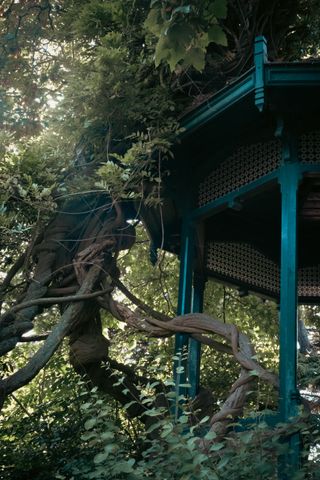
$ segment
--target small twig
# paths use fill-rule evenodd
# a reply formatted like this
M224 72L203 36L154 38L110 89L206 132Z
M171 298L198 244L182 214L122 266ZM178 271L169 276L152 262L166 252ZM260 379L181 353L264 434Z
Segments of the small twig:
M13 399L20 407L28 416L30 418L32 418L32 416L16 396L12 393L10 394Z
M71 286L62 287L52 288L48 288L47 293L49 298L51 296L61 295L65 295L75 293L79 290L79 285L73 285Z
M85 294L80 295L76 295L61 297L50 297L34 299L20 304L13 307L2 315L0 318L0 326L3 321L7 318L7 316L15 313L23 309L36 305L48 305L64 303L72 302L76 302L90 299L105 295L114 289L112 287L108 287L107 289Z
M68 306L64 312L59 323L53 327L52 331L44 343L34 355L29 360L23 367L8 377L0 380L0 389L6 396L30 382L48 362L65 337L70 331L73 322L78 318L82 308L81 303L75 302ZM92 290L99 278L101 272L100 265L96 264L89 271L81 287L77 298L82 297Z
M123 283L118 279L113 279L113 281L117 288L133 303L146 313L157 319L161 320L162 322L166 322L172 319L166 315L161 313L154 310L139 299L127 289Z
M24 263L26 257L26 253L22 253L24 254L20 255L7 274L3 282L0 286L0 291L1 293L5 291L10 285L11 282L14 277L22 267Z
M28 343L42 341L47 339L49 334L49 333L45 334L42 334L30 336L23 337L23 335L19 340L19 342Z

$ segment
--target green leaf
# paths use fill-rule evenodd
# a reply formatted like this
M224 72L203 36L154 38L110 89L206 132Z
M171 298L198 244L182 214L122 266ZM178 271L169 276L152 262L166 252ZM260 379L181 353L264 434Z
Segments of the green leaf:
M196 455L195 455L193 459L193 464L195 465L199 465L207 460L208 460L208 455L202 454L204 453L200 453Z
M176 368L176 373L178 374L182 374L184 371L184 367L182 366L180 366Z
M210 470L210 480L219 480L219 479L218 475Z
M222 469L224 467L229 463L230 457L226 456L224 456L218 464L217 467L218 469Z
M161 421L157 422L156 423L151 425L146 431L146 433L150 433L161 426L164 423Z
M174 14L176 13L180 13L189 14L191 11L191 5L187 5L185 6L181 6L174 9L172 13Z
M204 69L205 63L205 49L194 47L187 52L187 53L184 58L184 63L183 63L185 66L190 65L200 72Z
M197 439L198 441L197 437L193 437L191 438L187 441L188 448L191 450L194 450Z
M152 8L149 12L144 24L147 29L152 33L157 36L160 36L164 28L164 23L161 14L161 10L158 8Z
M158 409L152 408L154 409L150 409L144 412L143 415L154 417L160 415L163 411L163 409L159 408Z
M214 439L218 436L217 435L214 431L210 431L205 435L204 439L209 441Z
M224 443L217 443L213 444L210 448L210 451L217 451L221 450L224 446Z
M220 45L225 46L227 46L227 38L224 32L220 26L216 24L215 23L208 31L208 36L209 42L213 42Z
M150 384L150 388L154 388L154 387L159 385L161 383L158 381L156 381Z
M155 65L157 68L160 64L162 60L167 60L167 62L171 55L170 44L167 37L163 36L161 36L156 46L155 53Z
M134 459L130 459L126 462L122 461L117 463L115 469L114 467L114 472L125 473L131 473L133 470L133 466L135 462L135 460Z
M253 432L249 431L248 432L244 432L241 436L242 441L246 444L250 443L251 439L252 441L253 436Z
M179 418L179 423L184 424L188 423L189 418L187 418L189 417L185 415L181 415Z
M88 420L87 420L84 425L85 429L88 430L92 429L96 424L97 423L97 419L96 418L92 418Z
M108 445L104 446L104 450L107 455L109 455L109 453L112 453L118 449L117 445L113 443L114 444L106 444Z
M202 424L208 421L210 417L208 416L203 417L200 421L199 424Z
M96 437L96 433L94 432L88 432L81 435L81 439L85 441L89 440L95 437Z
M95 464L99 464L106 460L108 456L108 453L104 452L105 453L99 453L95 456L93 460Z
M185 22L181 23L177 23L172 26L160 36L155 52L155 63L157 67L162 60L167 61L170 67L171 71L173 71L178 63L185 58L188 53L195 35L194 27L190 23Z
M114 432L108 431L101 433L101 439L104 440L114 439L115 435Z
M168 423L164 425L162 432L160 436L162 437L160 438L164 438L170 434L173 430L173 425L172 423Z
M138 402L134 400L124 405L124 408L127 409L131 407L132 405L137 403Z
M227 14L227 0L215 0L212 7L212 11L214 15L218 18L226 18Z

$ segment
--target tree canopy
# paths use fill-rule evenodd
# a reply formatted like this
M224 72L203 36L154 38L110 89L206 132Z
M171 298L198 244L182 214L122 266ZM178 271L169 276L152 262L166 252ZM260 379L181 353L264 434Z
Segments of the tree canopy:
M230 421L249 410L275 409L277 384L277 305L251 296L242 299L235 290L212 283L207 287L206 310L211 314L176 317L178 258L162 251L154 267L149 260L150 242L141 221L141 208L162 209L162 179L169 174L175 138L181 130L180 117L251 67L254 36L262 34L268 38L272 60L318 59L320 6L316 0L213 0L190 1L164 0L4 0L0 7L0 103L0 173L1 285L0 347L1 361L0 398L3 409L3 478L162 478L167 468L169 478L234 478L243 462L252 468L243 469L243 478L271 478L275 473L275 439L264 429L258 436L251 431L225 445L223 438ZM202 389L175 424L170 417L172 403L180 401L171 385L172 336L177 332L188 332L203 343ZM316 389L319 382L319 362L316 354L301 359L301 384ZM318 327L318 310L305 307L303 313L306 323ZM239 448L239 462L229 463L233 448ZM265 443L257 462L252 466L259 444ZM199 432L206 424L209 431L203 441ZM185 434L186 424L195 429ZM316 371L311 381L310 370ZM30 451L29 440L35 443ZM49 470L42 469L47 461Z

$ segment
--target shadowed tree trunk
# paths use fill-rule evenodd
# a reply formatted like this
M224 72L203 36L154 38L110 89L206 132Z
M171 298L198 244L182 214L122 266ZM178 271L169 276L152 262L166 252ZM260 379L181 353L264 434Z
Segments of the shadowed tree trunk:
M134 228L126 222L125 211L105 194L88 202L70 203L65 206L62 213L57 214L33 249L32 256L35 266L33 275L24 293L16 304L6 309L0 319L2 352L12 350L25 332L30 331L37 322L37 317L44 309L60 304L61 318L44 340L43 345L22 369L0 380L2 399L30 381L44 367L65 337L69 338L70 360L77 372L87 377L92 384L113 397L123 405L131 403L127 413L150 424L150 418L141 416L144 410L139 400L139 386L148 384L152 379L137 375L131 367L117 363L109 357L109 341L103 335L99 310L104 309L117 319L126 323L128 329L141 332L149 336L167 337L179 332L189 333L198 340L216 350L229 353L241 366L240 376L230 388L229 394L219 411L211 417L211 428L220 433L226 430L231 418L241 415L246 399L246 395L255 377L249 374L252 369L264 380L278 388L278 380L275 375L267 371L253 359L254 349L247 336L239 332L234 325L225 324L204 314L191 314L171 319L165 315L155 311L134 296L119 280L120 273L117 266L117 257L120 250L130 248L135 240ZM135 311L113 299L112 292L116 286L138 307ZM159 382L155 395L155 404L167 406L164 394L167 389ZM196 408L208 410L207 396L201 395L194 402ZM211 333L226 339L227 345L210 338ZM4 299L6 288L10 285L11 279L4 282ZM19 271L20 262L15 270L17 275Z

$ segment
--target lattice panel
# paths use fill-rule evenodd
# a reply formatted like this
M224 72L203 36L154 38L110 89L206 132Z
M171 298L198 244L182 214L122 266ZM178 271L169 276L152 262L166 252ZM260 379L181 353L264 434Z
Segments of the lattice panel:
M241 146L235 153L220 164L199 186L199 206L203 206L211 201L237 190L241 187L268 174L274 170L279 166L281 159L281 145L279 140L274 140L264 143L258 143L247 146Z
M256 289L272 296L279 297L280 285L279 266L274 262L266 257L252 246L246 243L226 242L210 242L207 246L207 268L212 274L223 278L230 283L246 285L248 289L254 291ZM317 266L300 269L298 273L298 293L299 297L320 299L320 265L315 265Z
M304 297L320 297L320 265L317 266L300 269L298 275L299 279L298 283L299 285L298 290L299 296Z
M278 295L280 286L279 273L279 268L276 263L268 259L261 253L248 244L231 242L226 243L220 242L209 242L207 250L207 268L216 274L225 277L231 281L233 279L235 283L245 284L254 289L253 287L264 290L273 294Z
M320 131L312 131L314 132L309 132L300 136L299 141L299 158L302 163L309 163L313 164L320 163Z

